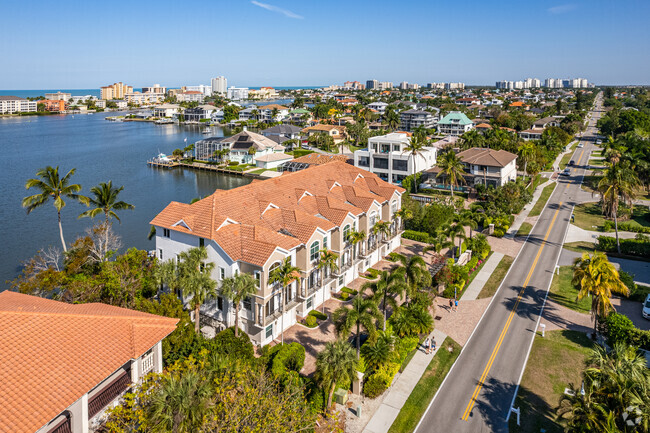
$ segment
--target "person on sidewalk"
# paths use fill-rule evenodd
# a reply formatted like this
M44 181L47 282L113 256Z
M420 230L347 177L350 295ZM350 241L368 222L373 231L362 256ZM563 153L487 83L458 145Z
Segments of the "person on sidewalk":
M449 309L450 311L453 310L453 301L450 297L449 302Z
M427 337L424 342L424 344L425 354L429 354L430 346L430 341L428 337Z
M436 342L434 337L431 338L431 343L432 353L435 352L436 348Z
M457 311L458 309L458 302L457 298L454 302L454 311Z

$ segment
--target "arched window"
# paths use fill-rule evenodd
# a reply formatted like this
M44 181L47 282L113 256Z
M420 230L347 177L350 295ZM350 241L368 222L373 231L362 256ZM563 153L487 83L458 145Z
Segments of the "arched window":
M349 224L345 226L343 230L343 237L344 241L348 242L348 238L350 233L350 226Z
M320 247L320 241L316 241L311 244L310 251L310 259L312 262L318 260Z
M273 274L273 271L281 266L281 263L279 262L275 262L270 266L268 275L270 280ZM279 283L280 282L275 282L274 284L273 282L274 290L278 287L276 287Z
M377 213L376 211L372 211L369 217L370 227L373 228L377 221Z
M397 206L397 200L393 200L391 203L391 214L393 214L398 211Z

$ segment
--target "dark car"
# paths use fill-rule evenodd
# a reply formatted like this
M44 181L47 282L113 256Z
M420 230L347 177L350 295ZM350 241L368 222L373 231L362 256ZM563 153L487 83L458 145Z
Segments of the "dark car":
M574 160L570 160L568 164L569 166L573 166L575 165L575 161Z

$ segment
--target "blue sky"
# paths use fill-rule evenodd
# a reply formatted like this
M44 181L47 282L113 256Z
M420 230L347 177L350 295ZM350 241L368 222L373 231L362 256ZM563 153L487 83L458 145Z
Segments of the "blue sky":
M650 84L650 1L611 0L505 1L476 0L370 1L307 0L157 1L18 1L0 0L3 25L0 52L4 67L0 68L0 89L96 88L119 80L137 87L158 83L169 87L209 83L210 77L225 75L230 85L253 86L325 85L351 80L409 81L416 82L462 81L468 84L493 84L495 80L579 76L601 84Z

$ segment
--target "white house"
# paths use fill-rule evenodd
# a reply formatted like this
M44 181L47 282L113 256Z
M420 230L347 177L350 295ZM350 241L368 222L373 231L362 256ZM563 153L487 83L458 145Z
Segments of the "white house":
M180 105L174 104L161 104L161 105L153 107L152 111L154 117L164 117L168 118L175 117L179 114Z
M255 158L255 163L257 167L267 169L273 169L278 167L285 163L293 159L293 155L288 155L284 153L269 153L271 154L262 155Z
M465 172L464 176L466 186L472 187L476 185L481 184L496 186L502 186L507 183L516 180L517 171L516 160L518 155L502 150L498 150L483 148L470 148L457 154L464 166ZM427 171L426 179L427 183L437 186L442 186L444 183L444 176L438 167L433 167ZM465 189L462 185L459 189Z
M367 108L377 111L378 113L383 115L385 112L386 108L389 104L385 102L377 101L379 102L373 102L367 105Z
M466 132L474 128L474 124L464 113L457 111L452 111L443 117L438 123L438 130L441 134L459 136L463 135Z
M229 148L230 152L228 158L231 161L235 161L242 163L254 164L257 158L261 156L276 153L284 153L285 147L266 137L259 134L245 130L232 136L221 139L220 143L223 149Z
M8 114L24 112L37 112L37 101L30 101L26 99L14 96L0 96L0 114Z
M430 146L424 148L420 155L413 156L404 149L410 144L411 134L403 132L397 132L368 138L368 148L354 151L354 165L369 171L377 175L383 180L396 184L400 183L406 176L431 168L436 162L437 148Z

